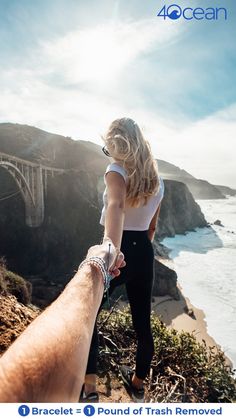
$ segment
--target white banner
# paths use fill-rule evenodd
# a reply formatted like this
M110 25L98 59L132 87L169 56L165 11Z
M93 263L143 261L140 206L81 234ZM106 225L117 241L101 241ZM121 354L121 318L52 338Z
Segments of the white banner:
M107 418L117 416L136 417L149 418L153 417L170 416L173 418L185 417L184 418L196 417L207 418L218 417L226 419L236 418L236 408L235 404L175 404L142 403L144 404L122 403L76 404L62 403L42 403L0 404L0 405L0 417L4 419L19 419L22 417L27 417L27 419L50 416L57 417L71 417L78 418L93 417Z

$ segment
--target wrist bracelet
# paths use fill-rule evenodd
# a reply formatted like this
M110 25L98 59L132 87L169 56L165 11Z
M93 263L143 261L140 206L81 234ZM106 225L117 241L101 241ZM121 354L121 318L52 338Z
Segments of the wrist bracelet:
M106 269L105 265L106 265L104 260L102 258L95 256L93 257L89 257L89 258L84 260L79 266L79 269L86 265L90 265L94 266L99 269L102 275L104 286L104 294L109 289L111 278L112 280L112 275L109 274Z

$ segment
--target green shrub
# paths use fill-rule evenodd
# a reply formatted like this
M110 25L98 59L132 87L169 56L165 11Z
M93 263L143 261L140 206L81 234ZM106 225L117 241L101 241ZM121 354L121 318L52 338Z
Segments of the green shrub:
M10 294L14 295L20 303L26 305L30 304L31 300L32 287L31 283L25 280L18 275L6 269L5 262L2 260L0 260L0 293L5 295Z
M234 374L227 362L223 352L215 347L208 348L205 343L199 344L194 336L186 332L179 333L173 329L168 329L155 314L152 314L152 327L154 340L155 352L152 362L150 374L147 380L148 397L151 402L195 402L199 403L210 402L236 402L236 390ZM134 367L135 363L136 341L129 310L125 309L124 311L115 311L110 314L102 312L99 319L100 341L100 372L111 370L117 375L118 371L118 365L123 364Z

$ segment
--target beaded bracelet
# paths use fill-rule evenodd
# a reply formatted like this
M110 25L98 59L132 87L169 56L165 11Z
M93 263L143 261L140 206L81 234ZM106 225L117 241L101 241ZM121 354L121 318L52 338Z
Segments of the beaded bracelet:
M103 279L104 287L104 293L106 293L108 291L112 277L107 271L105 267L105 262L102 258L95 256L86 259L79 265L79 269L86 265L91 265L97 267L100 271L102 275Z

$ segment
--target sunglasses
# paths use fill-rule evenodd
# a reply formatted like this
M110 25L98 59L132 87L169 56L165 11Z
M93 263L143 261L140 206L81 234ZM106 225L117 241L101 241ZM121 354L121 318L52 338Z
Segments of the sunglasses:
M105 146L101 148L103 149L102 150L105 155L109 157L111 157L111 156L108 150L107 150Z

